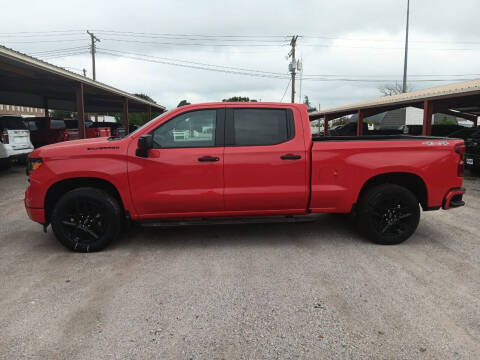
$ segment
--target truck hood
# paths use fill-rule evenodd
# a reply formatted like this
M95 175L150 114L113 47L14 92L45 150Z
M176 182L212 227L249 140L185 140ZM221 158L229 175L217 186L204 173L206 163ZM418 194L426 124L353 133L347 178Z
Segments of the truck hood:
M65 141L41 147L36 149L31 153L30 157L39 157L43 158L60 157L74 157L80 155L80 156L88 153L92 153L96 150L116 150L120 148L125 139L117 139L109 140L106 136L101 138L94 138L77 140Z

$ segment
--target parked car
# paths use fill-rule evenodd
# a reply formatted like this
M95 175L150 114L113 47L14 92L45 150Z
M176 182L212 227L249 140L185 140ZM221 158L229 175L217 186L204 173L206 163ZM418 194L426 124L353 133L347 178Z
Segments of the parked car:
M18 116L0 116L0 168L4 169L10 167L12 161L25 162L28 155L33 150L33 146L30 140L30 133L29 131L23 122L23 118Z
M123 223L130 221L170 224L175 220L195 222L207 219L212 221L231 218L311 216L316 213L354 213L362 233L378 244L398 244L410 237L416 229L420 218L420 206L425 211L456 208L464 205L462 198L466 190L462 188L465 148L463 140L401 135L369 137L324 137L312 138L306 105L273 103L225 103L181 106L155 119L128 136L117 139L90 139L38 148L29 156L28 169L30 184L25 195L25 206L30 218L46 227L51 224L57 239L70 250L86 252L100 250L119 236Z
M110 128L111 136L116 137L124 137L125 135L125 129L123 125L124 124L113 122L93 122L88 126L91 128ZM138 128L137 126L133 124L129 124L129 133L133 132L134 131Z
M85 124L86 138L107 137L112 136L110 128L105 126L94 126L94 124L104 124L102 123L97 123L90 121L86 121ZM78 121L74 119L65 120L66 130L68 134L69 140L76 140L80 138L79 134L78 125Z
M24 122L29 130L30 134L31 142L33 143L34 147L38 147L55 143L69 140L69 136L66 130L65 120L61 119L55 119L48 117L33 117L31 118L25 118Z
M473 133L465 140L466 148L466 163L467 167L474 168L472 169L480 170L480 129Z
M479 131L479 128L475 127L470 127L472 128L463 128L459 130L453 132L448 135L449 138L457 138L465 140L470 137L471 137L472 134Z
M357 123L348 123L343 125L338 126L331 130L329 130L329 135L334 136L355 136L357 133ZM367 136L378 135L398 135L403 133L403 129L388 129L368 130L368 123L363 123L363 135Z
M465 140L466 152L466 158L465 162L467 167L475 169L480 169L480 129L477 127L473 127L471 128L465 128L452 133L447 137L452 138L459 138Z
M431 134L433 136L448 136L454 132L465 129L465 127L458 125L453 124L449 125L436 125L432 125ZM404 125L405 129L404 133L411 135L422 135L423 125Z

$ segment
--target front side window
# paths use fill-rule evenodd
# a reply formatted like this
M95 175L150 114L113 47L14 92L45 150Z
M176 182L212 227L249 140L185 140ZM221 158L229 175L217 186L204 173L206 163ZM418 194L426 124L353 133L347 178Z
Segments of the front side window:
M208 147L215 146L215 138L216 120L217 110L201 110L189 112L179 115L163 124L152 132L155 148L174 148L197 147Z
M233 137L234 145L239 146L246 146L269 145L279 144L286 141L291 137L289 133L289 123L287 120L287 111L282 109L233 109Z

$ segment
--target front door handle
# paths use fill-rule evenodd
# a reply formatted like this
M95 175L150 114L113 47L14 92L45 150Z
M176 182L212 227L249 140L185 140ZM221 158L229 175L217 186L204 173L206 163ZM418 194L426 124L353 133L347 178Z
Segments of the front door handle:
M297 160L301 159L301 155L290 154L286 154L279 157L283 160Z
M205 156L203 157L198 158L198 161L201 162L215 162L220 160L219 157Z

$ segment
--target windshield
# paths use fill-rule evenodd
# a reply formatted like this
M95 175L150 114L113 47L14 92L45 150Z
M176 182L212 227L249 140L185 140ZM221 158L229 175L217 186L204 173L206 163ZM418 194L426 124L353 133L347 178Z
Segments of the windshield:
M1 117L0 118L0 130L9 129L7 130L12 130L27 129L27 127L23 121L23 117L9 116L3 116Z
M127 135L127 137L129 137L133 135L148 125L152 123L152 122L162 118L171 112L172 112L173 109L164 113L149 121L140 127L138 128L134 131Z

